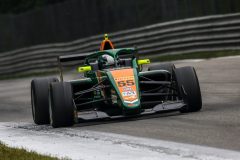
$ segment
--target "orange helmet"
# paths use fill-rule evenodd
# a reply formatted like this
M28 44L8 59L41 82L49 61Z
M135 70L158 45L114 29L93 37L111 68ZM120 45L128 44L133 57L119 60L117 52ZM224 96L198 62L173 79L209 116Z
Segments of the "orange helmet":
M112 43L108 38L108 34L104 34L104 40L101 42L100 51L111 49L114 49L114 47Z

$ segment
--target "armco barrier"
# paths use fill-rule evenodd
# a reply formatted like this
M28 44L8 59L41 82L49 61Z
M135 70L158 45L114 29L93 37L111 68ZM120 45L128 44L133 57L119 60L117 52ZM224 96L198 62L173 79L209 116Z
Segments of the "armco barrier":
M156 24L148 26L132 29L117 32L109 34L116 47L121 48L137 46L139 50L139 54L149 54L153 55L176 54L203 51L226 50L231 50L240 49L240 13L233 14L217 15L187 19L169 22ZM34 72L42 72L56 70L57 62L56 56L78 53L84 53L98 50L102 39L103 35L97 35L86 38L64 43L60 43L41 45L29 47L7 52L0 53L0 76L8 76L14 74L24 74Z

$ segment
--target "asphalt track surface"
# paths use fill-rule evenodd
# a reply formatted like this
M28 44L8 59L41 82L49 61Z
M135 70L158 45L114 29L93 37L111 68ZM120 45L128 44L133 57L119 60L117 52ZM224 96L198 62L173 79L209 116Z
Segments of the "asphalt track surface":
M132 119L95 122L90 122L78 124L74 126L74 130L86 130L122 134L137 137L143 137L170 141L193 144L240 151L240 84L240 57L235 57L221 58L199 61L183 61L177 62L177 67L190 65L195 67L199 78L203 102L203 108L201 112L186 114L180 114L176 112L168 114L162 114ZM30 95L30 82L32 78L25 78L13 80L4 80L0 81L0 122L28 122L33 123L31 114Z

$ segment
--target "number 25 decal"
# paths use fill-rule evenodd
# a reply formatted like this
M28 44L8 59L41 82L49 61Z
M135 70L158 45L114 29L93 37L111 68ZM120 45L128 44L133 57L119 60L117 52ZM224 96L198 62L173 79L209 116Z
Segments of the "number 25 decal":
M126 86L131 86L135 84L133 80L127 80L125 81L118 81L118 87L122 87L128 85Z

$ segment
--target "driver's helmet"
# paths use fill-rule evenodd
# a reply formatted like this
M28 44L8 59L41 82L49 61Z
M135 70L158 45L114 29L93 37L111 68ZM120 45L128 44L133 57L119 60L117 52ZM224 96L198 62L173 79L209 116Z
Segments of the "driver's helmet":
M102 54L102 59L103 59L106 65L110 66L114 65L114 58L112 56L105 54L103 56Z

